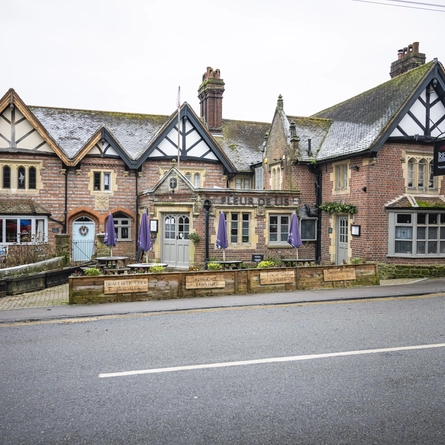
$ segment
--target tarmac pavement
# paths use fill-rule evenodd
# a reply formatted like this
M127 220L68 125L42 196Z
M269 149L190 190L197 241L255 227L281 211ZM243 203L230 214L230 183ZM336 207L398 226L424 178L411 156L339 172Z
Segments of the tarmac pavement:
M444 278L420 279L381 280L381 285L374 286L299 291L227 296L133 302L111 303L92 305L68 305L68 285L64 285L38 292L16 296L0 298L0 324L9 323L39 321L60 320L145 313L150 313L232 307L267 305L274 305L347 300L414 296L434 294L445 297L445 277Z

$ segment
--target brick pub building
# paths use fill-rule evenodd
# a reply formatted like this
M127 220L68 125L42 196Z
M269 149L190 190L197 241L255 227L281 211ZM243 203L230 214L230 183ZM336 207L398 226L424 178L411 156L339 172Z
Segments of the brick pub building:
M225 85L218 70L207 68L198 91L200 106L199 117L186 102L170 116L164 116L29 106L11 88L0 100L0 245L40 242L54 243L56 234L67 233L72 237L72 260L85 261L93 256L97 234L103 232L107 216L113 214L118 241L112 252L136 258L140 214L147 209L153 230L153 251L148 255L178 269L201 265L209 258L222 258L222 252L215 248L217 223L220 212L225 213L229 235L228 258L252 261L252 255L279 258L295 257L286 241L292 211L299 214L303 243L298 256L327 264L340 264L356 257L374 261L432 263L445 259L445 203L442 177L433 175L435 142L440 141L445 131L445 76L443 66L435 59L426 64L417 42L399 51L398 58L391 66L391 80L357 96L309 117L288 116L284 110L284 100L280 95L271 124L223 119L223 96ZM195 244L188 237L194 231L202 238Z

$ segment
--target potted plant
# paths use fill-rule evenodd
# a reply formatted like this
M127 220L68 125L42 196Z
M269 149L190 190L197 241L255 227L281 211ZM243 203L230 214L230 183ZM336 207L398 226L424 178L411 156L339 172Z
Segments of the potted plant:
M189 238L194 244L198 243L201 239L201 238L199 234L195 232L191 232L190 234L189 232Z

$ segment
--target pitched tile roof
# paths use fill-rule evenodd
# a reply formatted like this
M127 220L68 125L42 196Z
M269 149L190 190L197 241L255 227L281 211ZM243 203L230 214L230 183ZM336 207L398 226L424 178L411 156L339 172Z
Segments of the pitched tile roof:
M221 136L214 135L215 139L219 144L227 156L239 171L247 172L251 170L250 165L262 162L262 153L265 136L270 127L269 123L252 122L229 120L224 119L222 132Z
M29 215L50 215L51 213L38 203L31 199L0 199L0 214L7 214L14 215L12 214Z
M426 210L431 209L445 208L445 196L443 195L432 196L426 195L415 195L407 194L400 196L388 203L384 206L389 209L401 209L414 208L418 209L421 208Z
M170 116L125 113L85 110L64 109L56 108L28 106L29 108L41 122L62 150L72 159L85 145L97 131L104 127L108 129L131 159L137 159L146 148L156 134L168 120Z
M287 116L288 124L295 122L296 134L300 138L299 147L299 159L302 161L309 161L315 158L317 151L320 150L324 140L331 126L332 122L326 119L320 119L312 117L297 117ZM308 153L309 139L311 140L311 149L312 155ZM289 127L285 130L287 135L289 133Z
M437 62L433 61L411 70L372 89L350 99L313 115L312 117L328 119L332 121L332 125L320 150L317 157L318 160L325 160L341 156L357 153L371 149L388 126L407 102Z

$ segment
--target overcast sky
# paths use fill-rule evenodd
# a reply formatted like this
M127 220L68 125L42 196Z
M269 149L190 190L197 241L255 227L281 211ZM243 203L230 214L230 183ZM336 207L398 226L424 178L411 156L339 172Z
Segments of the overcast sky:
M420 42L420 51L426 54L427 61L437 58L445 64L445 45L441 29L445 20L445 12L429 11L345 0L163 0L0 0L3 42L0 81L0 98L10 88L14 88L27 105L171 115L176 109L177 89L181 85L181 102L187 101L199 115L197 91L207 67L218 68L225 83L223 118L270 122L273 116L278 95L283 94L285 112L290 115L308 116L389 80L390 63L397 59L397 50L416 41ZM397 6L396 0L374 0ZM445 1L435 0L429 3L445 5Z

